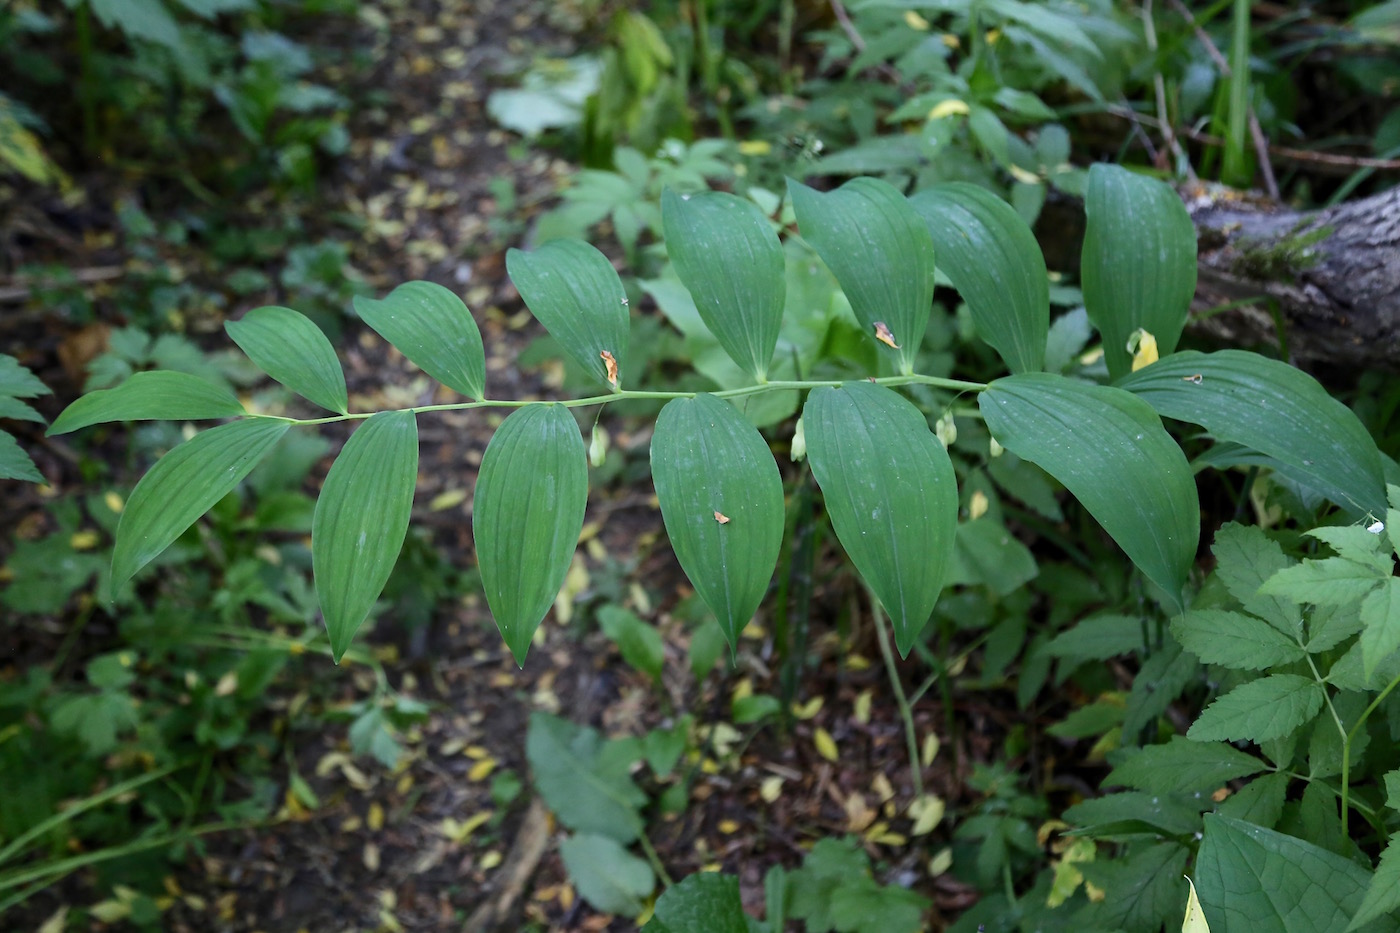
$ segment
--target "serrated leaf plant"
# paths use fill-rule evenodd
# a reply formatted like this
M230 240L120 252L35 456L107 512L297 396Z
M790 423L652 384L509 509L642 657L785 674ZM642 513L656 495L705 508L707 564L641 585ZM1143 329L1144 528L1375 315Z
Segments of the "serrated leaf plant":
M1172 857L1175 876L1189 870L1204 921L1215 931L1395 930L1400 901L1400 857L1392 840L1400 825L1400 776L1394 750L1400 730L1400 606L1394 562L1400 542L1400 487L1389 485L1385 517L1313 528L1301 540L1311 552L1298 559L1261 528L1227 523L1215 536L1216 569L1188 609L1173 620L1169 629L1183 654L1203 663L1214 695L1183 736L1115 753L1103 787L1121 789L1074 805L1063 816L1077 832L1120 849L1114 886L1092 868L1083 876L1107 892L1105 899L1081 904L1078 919L1090 924L1119 923L1126 929L1154 929L1180 913L1177 885L1154 866L1154 859ZM1135 911L1138 924L1123 923Z

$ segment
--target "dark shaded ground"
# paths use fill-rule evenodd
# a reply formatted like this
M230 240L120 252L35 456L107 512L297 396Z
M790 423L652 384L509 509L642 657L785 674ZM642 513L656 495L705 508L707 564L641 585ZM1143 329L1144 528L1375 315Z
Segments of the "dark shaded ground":
M489 794L491 776L507 768L525 776L524 729L531 709L555 711L613 734L636 734L662 720L654 687L624 665L601 635L567 631L551 617L523 672L512 663L478 598L442 607L426 640L414 641L388 618L371 634L396 689L434 705L428 723L408 735L410 758L396 773L349 755L343 726L332 725L298 752L299 766L322 802L314 813L289 801L275 826L214 836L172 876L167 929L227 931L454 930L513 879L524 887L497 929L516 930L530 919L551 930L630 929L631 922L594 916L574 894L552 848L539 857L542 825L527 818L528 792L502 811ZM344 75L350 96L378 101L356 111L351 151L336 167L307 226L313 232L344 211L365 222L351 258L378 294L414 277L435 280L463 294L481 327L488 354L488 392L497 398L552 394L550 374L522 374L513 360L538 331L504 274L503 241L489 223L500 212L489 183L508 174L520 198L522 223L555 193L565 165L494 128L484 112L487 92L536 55L571 50L579 41L565 5L421 0L370 7L340 40L373 48L369 71ZM934 924L971 904L972 892L947 876L929 878L928 858L946 844L944 829L909 842L911 785L903 734L867 619L846 643L829 632L828 620L855 602L832 554L817 564L815 654L822 660L801 690L809 712L786 736L774 727L738 736L735 753L696 770L690 808L681 817L654 820L649 833L672 877L715 865L740 875L751 910L761 908L763 870L776 860L795 865L809 842L827 834L864 833L870 853L890 865L885 879L913 885L935 899ZM664 541L650 489L594 489L587 521L595 539L579 552L595 582L617 557L633 568L620 584L637 612L658 625L669 646L665 692L676 712L691 711L702 724L727 711L730 692L746 677L756 690L774 690L771 638L753 628L734 671L696 685L686 667L686 626L670 612L688 591ZM421 419L422 452L415 519L459 568L471 564L470 498L436 512L427 507L440 494L468 490L497 418L466 411ZM70 216L21 197L9 208L10 247L26 262L37 254L79 268L121 269L127 260L104 233L112 212L90 207ZM408 366L373 334L352 332L340 346L351 384L351 410L457 400ZM77 362L88 335L54 332L27 310L0 325L0 331L60 394L45 412L51 416L76 393ZM1005 718L994 697L959 710L974 745L942 749L923 779L953 809L966 792L960 779L967 762L991 758ZM31 900L10 929L32 929L63 903L90 904L95 894L80 874ZM373 680L365 667L333 669L319 657L300 668L346 701L367 695ZM79 482L65 445L30 434L23 439L61 490ZM0 492L0 524L12 528L39 521L40 504L31 488ZM54 624L10 657L19 666L51 649L63 627ZM644 458L650 428L614 423L614 441ZM921 734L943 733L944 712L928 697L915 710ZM841 752L833 763L816 751L813 734L827 729ZM89 187L115 200L122 179L96 176ZM271 294L244 299L231 312L281 299ZM854 713L865 691L874 697L866 722ZM486 812L492 817L469 832L462 828ZM17 240L25 216L35 230Z

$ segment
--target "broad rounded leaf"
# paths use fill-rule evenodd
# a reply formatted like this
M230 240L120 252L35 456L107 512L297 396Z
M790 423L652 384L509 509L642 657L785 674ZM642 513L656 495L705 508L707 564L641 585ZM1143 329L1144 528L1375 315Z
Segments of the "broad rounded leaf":
M803 413L809 461L824 498L835 532L855 566L883 604L892 621L901 655L906 655L931 614L943 585L956 531L958 491L951 461L917 409L893 390L868 382L850 382L838 388L822 387L811 392Z
M315 585L330 640L334 662L338 664L386 584L399 555L409 522L418 469L418 440L416 418L411 411L385 411L371 416L348 440L329 471L316 504L312 525L312 554Z
M484 399L485 369L484 348L479 329L468 308L455 293L436 283L417 281L400 285L381 301L357 295L354 300L355 311L374 330L430 376L466 397L479 400Z
M1205 814L1204 831L1194 870L1195 886L1212 933L1344 933L1364 898L1371 873L1351 860L1304 840L1219 814ZM1375 933L1396 929L1391 922L1364 928Z
M208 510L236 487L287 431L290 422L265 418L247 418L209 429L172 449L142 477L127 500L119 521L112 560L112 591L116 590L167 547Z
M655 906L655 917L668 933L748 933L752 928L751 923L744 911L737 877L715 872L697 872L687 876L677 884L667 889L658 899ZM769 922L773 919L770 911Z
M518 664L522 666L533 635L564 582L583 525L587 494L587 456L577 424L567 408L554 404L532 404L514 411L499 427L482 457L473 506L473 535L484 592L496 624Z
M1131 334L1141 327L1155 337L1160 356L1166 357L1176 349L1196 286L1197 260L1195 229L1178 195L1166 184L1113 165L1099 163L1090 167L1085 206L1087 223L1081 260L1081 282L1086 311L1103 337L1106 364L1114 380L1129 373L1133 357L1126 347Z
M617 273L608 259L593 246L578 240L554 240L529 253L514 248L507 252L507 269L512 280L531 312L583 368L605 385L614 387L604 353L615 359L617 383L625 379L629 327L628 300Z
M752 201L724 192L677 194L668 188L662 195L662 213L667 251L677 274L694 299L699 315L733 361L759 381L764 381L777 342L786 290L784 251L766 216Z
M1013 373L1043 370L1049 329L1049 298L1047 269L1040 247L1029 226L1010 205L986 189L967 183L948 183L926 189L910 198L910 203L926 221L942 268L966 302L979 335L999 353Z
M1185 350L1122 378L1118 386L1146 400L1160 415L1203 426L1219 441L1235 443L1269 456L1276 471L1318 492L1356 514L1385 515L1386 495L1381 456L1374 440L1352 410L1329 395L1317 381L1289 364L1241 350L1225 350L1207 354Z
M925 222L899 191L884 181L857 177L832 192L821 193L789 178L788 190L803 239L812 246L837 279L865 333L898 361L900 372L909 373L926 331L934 287L934 245ZM879 339L879 324L887 330L884 335L896 348Z
M234 395L227 389L187 373L172 371L137 372L115 388L90 392L69 405L55 420L47 433L51 435L63 434L98 423L143 420L199 420L241 416L247 413Z
M655 886L655 878L651 867L646 861L631 854L616 841L606 836L585 833L565 838L559 845L559 853L569 877L581 896L596 909L604 913L635 917L644 911L644 898L649 897Z
M270 306L251 310L241 320L226 322L225 330L254 363L276 381L321 407L343 414L348 411L348 399L344 376L333 346L323 332L307 317L292 309Z
M995 380L978 399L988 429L999 443L1019 456L1042 467L1072 492L1150 580L1162 588L1176 609L1184 608L1181 593L1194 560L1200 533L1199 505L1192 472L1180 448L1164 430L1156 413L1145 402L1122 390L1076 382L1055 374L1031 373Z
M637 758L635 753L622 754L624 740L606 740L595 730L537 710L531 714L526 739L526 753L535 786L545 803L564 825L575 832L605 835L623 844L633 842L646 826L639 812L647 805L648 797L632 780L631 769Z
M668 535L682 569L720 622L732 649L765 595L777 561L784 528L784 505L781 479L771 451L755 427L729 402L703 393L692 399L674 399L666 405L657 419L651 447L652 475Z

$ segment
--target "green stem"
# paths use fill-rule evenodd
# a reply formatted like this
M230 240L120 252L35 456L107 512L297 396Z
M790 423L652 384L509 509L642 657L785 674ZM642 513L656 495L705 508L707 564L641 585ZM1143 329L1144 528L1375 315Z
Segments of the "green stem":
M647 858L653 869L666 888L670 888L673 883L650 840L644 831L638 835L639 841Z
M1340 797L1342 836L1347 837L1349 808L1349 765L1351 736L1341 719L1330 696L1327 691L1326 682L1320 673L1311 655L1307 655L1307 661L1315 679L1324 693L1325 700L1343 743Z
M1400 683L1400 676L1396 676L1375 698L1362 713L1351 729L1343 734L1341 785L1341 821L1343 838L1347 837L1348 823L1348 799L1350 768L1350 750L1353 740L1368 718Z
M273 825L284 820L275 819L266 821L227 821L208 824L156 837L139 840L119 846L108 847L97 851L8 873L0 877L0 891L10 890L42 879L47 885L70 873L86 866L173 844L191 836L199 836L234 829ZM13 899L0 904L0 910L4 910L18 902Z
M917 735L911 707L903 688L883 619L883 613L874 591L867 587L879 646L905 729L913 788L916 797L923 796L923 785Z
M150 782L160 779L184 765L169 765L155 771L121 782L100 793L91 796L59 813L48 818L13 840L0 851L0 864L7 862L24 851L28 844L60 825L73 819L83 813Z
M692 398L701 393L685 391L618 390L609 394L552 402L570 408L609 404L616 401L641 399L664 400ZM845 383L840 380L793 380L776 381L710 393L718 397L732 399L774 391L789 391L828 387L838 388ZM961 392L978 392L987 388L986 384L910 373L868 380L883 386L924 385ZM537 404L550 404L548 400L526 399L483 400L479 401L423 406L391 410L417 413L470 410L484 408L519 408ZM285 421L295 425L308 426L368 419L378 412L344 414L314 419L300 419L274 415L257 415L266 418Z

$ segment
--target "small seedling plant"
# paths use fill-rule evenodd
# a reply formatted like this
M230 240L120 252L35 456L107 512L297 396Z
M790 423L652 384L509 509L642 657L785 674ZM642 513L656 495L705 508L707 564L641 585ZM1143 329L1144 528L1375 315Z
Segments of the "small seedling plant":
M558 240L506 257L509 274L532 313L600 387L597 395L558 401L499 399L488 395L483 340L470 312L450 290L424 281L402 285L382 299L356 299L355 309L368 326L464 401L396 410L352 413L337 352L316 325L293 309L266 306L226 325L229 336L267 375L331 414L307 419L248 412L233 394L186 372L146 372L75 401L49 429L60 434L103 421L230 419L195 435L166 454L133 489L117 528L111 584L122 587L231 490L290 432L333 422L360 422L331 467L317 500L310 533L315 586L334 659L342 658L384 588L406 537L418 473L418 419L442 410L510 409L484 452L475 489L472 528L484 596L505 644L521 666L570 566L588 505L588 450L573 412L629 399L663 400L651 444L651 471L665 526L679 564L715 617L732 649L768 591L784 535L784 491L772 450L739 405L772 392L803 393L799 436L835 534L887 620L901 657L918 643L946 581L958 521L959 485L940 433L900 389L923 386L952 398L970 398L996 444L1039 466L1069 490L1131 559L1166 612L1181 618L1191 604L1190 578L1202 529L1193 468L1161 419L1199 425L1216 441L1214 464L1258 464L1332 502L1355 521L1373 522L1387 513L1381 453L1358 419L1311 378L1285 363L1244 351L1177 351L1195 284L1195 230L1174 190L1117 166L1097 165L1088 172L1082 282L1085 309L1103 339L1104 383L1045 371L1050 318L1046 267L1033 235L1016 211L987 190L954 182L907 196L883 181L859 177L827 193L790 181L787 202L796 230L743 197L714 191L665 192L661 220L670 259L711 336L752 383L709 393L629 389L629 299L610 260L582 240ZM855 380L771 379L785 305L784 236L801 238L833 273L876 356L876 369ZM1011 372L988 383L921 374L914 369L933 306L935 258L968 307L976 331ZM736 887L707 882L692 889L729 905L707 930L754 929L738 907ZM1205 914L1221 917L1225 890L1200 883ZM656 930L687 928L658 904ZM1216 730L1184 740L1254 737ZM1300 683L1311 703L1322 703L1321 686ZM1220 848L1216 859L1245 859Z

